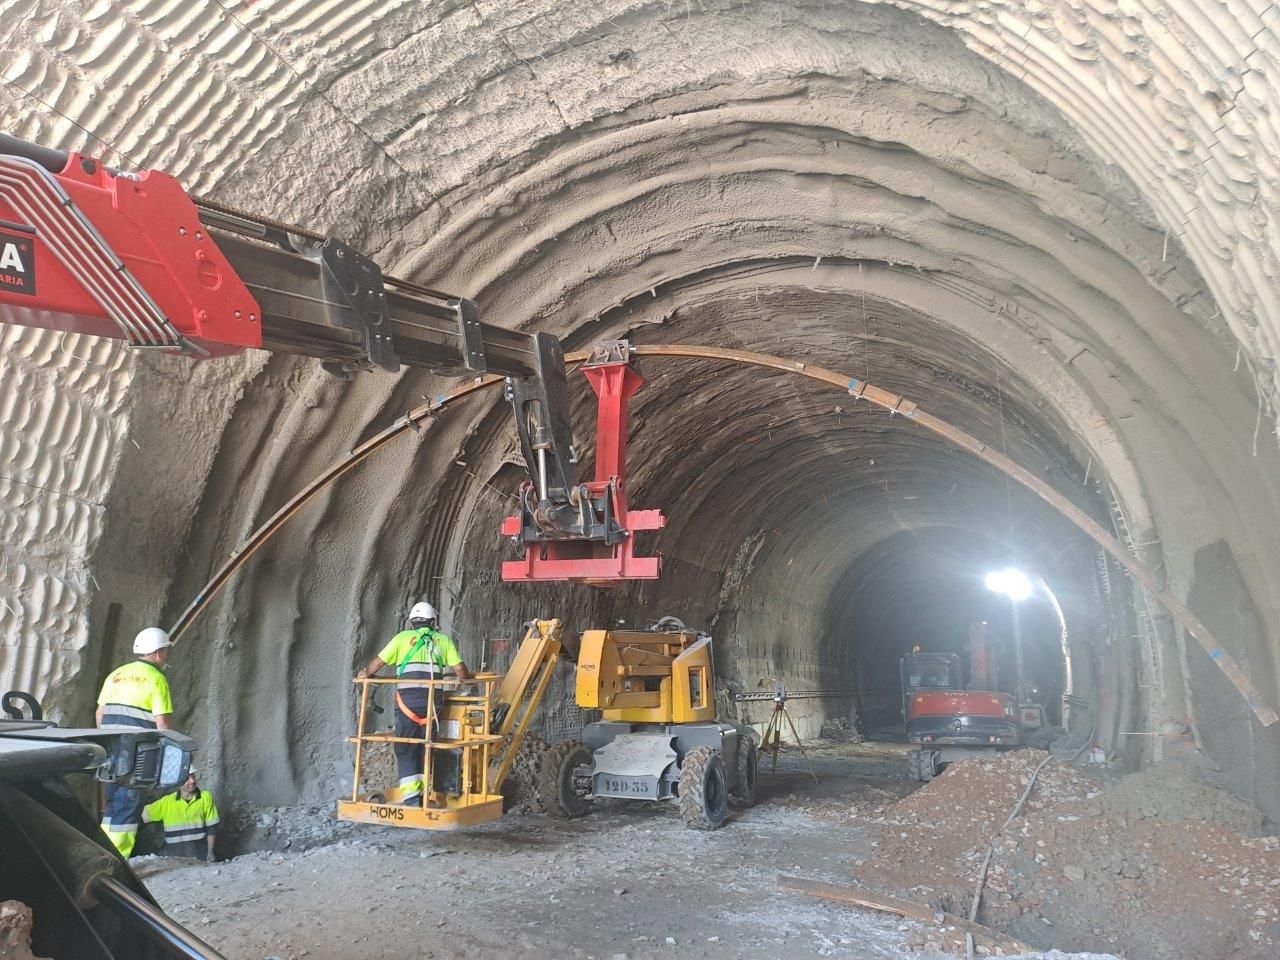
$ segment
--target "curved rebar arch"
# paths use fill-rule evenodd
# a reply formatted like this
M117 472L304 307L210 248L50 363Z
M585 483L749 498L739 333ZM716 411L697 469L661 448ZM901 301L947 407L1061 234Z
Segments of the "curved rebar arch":
M1173 618L1195 639L1240 693L1262 725L1270 725L1280 719L1207 627L1183 602L1160 586L1154 574L1132 556L1120 542L1059 492L1002 454L952 424L920 409L913 401L853 377L824 368L761 353L707 346L677 344L673 345L632 345L631 356L710 360L761 367L804 377L836 388L907 419L982 460L1038 496L1098 544L1163 605ZM416 427L456 401L502 383L502 377L485 375L418 406L333 464L298 492L249 536L244 545L225 562L179 617L169 634L175 642L226 584L233 574L305 504L339 478L397 437ZM575 351L564 356L568 365L586 361L588 351Z

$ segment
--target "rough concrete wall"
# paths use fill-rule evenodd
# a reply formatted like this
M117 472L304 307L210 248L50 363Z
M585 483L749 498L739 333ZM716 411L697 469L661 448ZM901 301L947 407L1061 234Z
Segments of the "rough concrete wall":
M69 689L85 668L96 673L96 660L85 652L90 640L88 611L95 588L90 559L104 529L104 508L123 443L127 443L128 419L123 415L133 374L132 360L117 346L103 341L0 326L0 463L0 522L4 523L0 562L0 688L26 690L44 700L55 689ZM49 703L60 717L62 704Z

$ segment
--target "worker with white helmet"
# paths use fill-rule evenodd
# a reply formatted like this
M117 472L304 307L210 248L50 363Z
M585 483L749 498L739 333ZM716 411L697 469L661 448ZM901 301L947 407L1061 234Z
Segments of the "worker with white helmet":
M148 729L169 729L173 709L169 685L163 672L171 643L168 634L157 626L139 631L133 643L133 651L137 659L118 668L108 675L99 696L96 719L98 727L119 726ZM109 838L124 857L130 856L134 847L143 805L143 792L108 783L102 825Z
M375 675L383 666L392 665L400 680L440 680L451 669L462 682L472 678L451 638L435 629L438 618L435 608L428 602L418 602L409 611L409 629L397 633L385 647L357 676L362 677ZM435 700L436 716L428 717L428 687L424 684L397 684L395 727L395 736L426 740L429 731L428 723L436 727L441 697L439 689ZM394 743L401 804L421 805L424 793L424 747L413 743Z

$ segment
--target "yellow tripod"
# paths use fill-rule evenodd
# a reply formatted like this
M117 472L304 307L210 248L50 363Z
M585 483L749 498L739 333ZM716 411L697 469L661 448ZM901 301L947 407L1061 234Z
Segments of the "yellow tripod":
M789 728L804 758L810 774L817 783L818 779L793 721L786 708L786 694L784 684L780 681L772 680L774 687L773 710L765 729L760 750L761 762L765 753L771 753L772 757L771 773L776 774L778 754L781 745L782 727L784 720ZM763 687L771 678L761 679L759 686Z

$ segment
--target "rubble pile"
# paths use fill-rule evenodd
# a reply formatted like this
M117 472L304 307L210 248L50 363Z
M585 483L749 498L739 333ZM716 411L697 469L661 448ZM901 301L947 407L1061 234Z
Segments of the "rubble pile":
M846 717L829 717L824 720L820 732L820 737L838 742L861 743L864 738L853 723Z
M1112 953L1144 960L1260 960L1280 955L1280 838L1250 836L1261 822L1245 803L1175 772L1134 775L1104 786L1056 760L1044 768L1022 812L996 844L978 920L1033 945ZM1045 754L1025 749L993 758L953 764L930 784L885 810L883 833L874 855L855 870L859 882L966 916L986 848Z
M537 796L536 781L543 757L550 750L550 745L543 739L533 736L526 736L516 753L511 769L503 785L504 811L523 814L544 812Z
M333 803L308 806L253 807L243 806L233 808L224 815L219 852L223 856L232 856L251 851L303 851L327 845L351 835L357 824L336 819Z

